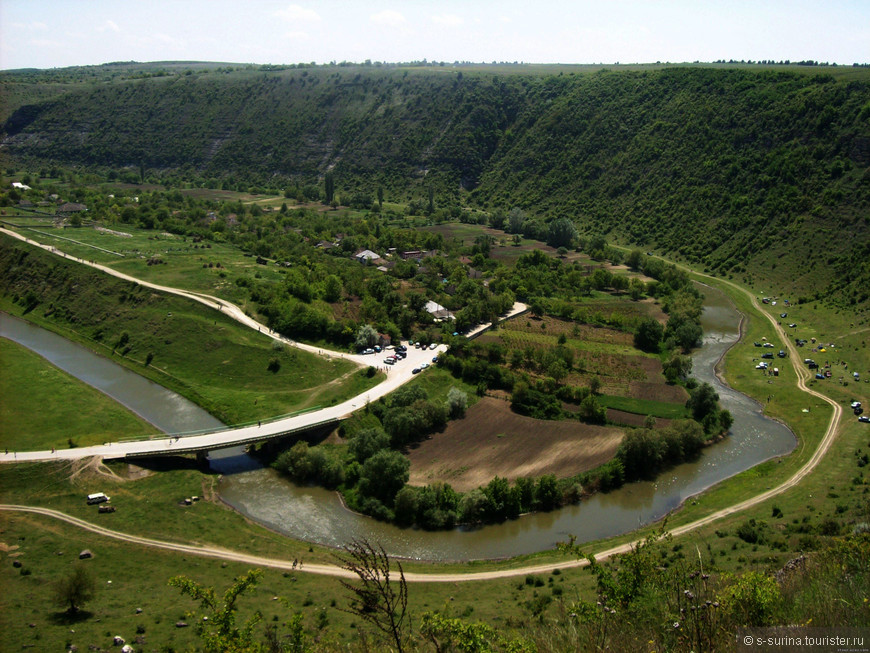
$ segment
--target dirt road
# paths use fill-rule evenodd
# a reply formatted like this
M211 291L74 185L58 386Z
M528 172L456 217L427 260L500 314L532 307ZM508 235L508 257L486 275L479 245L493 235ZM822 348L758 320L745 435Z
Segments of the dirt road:
M757 505L794 487L813 471L830 448L836 437L843 411L836 402L805 385L811 373L801 366L796 348L773 317L762 311L786 344L790 354L790 361L796 372L798 388L830 404L833 410L832 416L821 442L809 460L791 477L776 487L743 501L719 510L705 517L670 530L673 535L685 534L725 517ZM57 519L101 535L149 547L170 550L217 559L237 561L253 565L287 570L292 568L292 561L250 555L245 553L218 548L179 544L130 535L110 530L60 512L44 508L13 505L0 505L0 510L34 513ZM569 560L562 563L534 565L511 569L464 573L406 573L408 582L466 582L518 576L534 573L545 573L554 569L584 566L589 562L584 560ZM329 565L308 565L301 571L331 576L348 577L348 572L338 567ZM598 560L629 551L635 543L627 543L592 553ZM756 297L748 291L731 282L719 280L749 297L755 308L761 310ZM165 291L205 301L192 293L171 289ZM106 272L141 283L106 268ZM713 279L709 275L698 275ZM160 286L150 286L162 290Z

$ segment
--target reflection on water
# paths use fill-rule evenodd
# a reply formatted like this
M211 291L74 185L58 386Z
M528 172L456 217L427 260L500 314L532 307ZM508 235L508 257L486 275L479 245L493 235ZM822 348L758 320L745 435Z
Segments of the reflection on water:
M739 315L722 292L705 287L705 307L702 319L705 334L703 346L694 357L694 376L713 385L735 420L730 437L706 450L698 461L681 465L665 472L657 481L632 484L614 492L596 495L580 504L549 513L529 515L503 524L444 532L429 532L413 529L402 529L350 512L343 507L336 493L317 488L298 487L267 468L238 473L217 459L212 466L225 473L220 489L222 498L243 513L269 527L297 538L337 547L354 537L364 537L381 543L391 555L427 560L459 560L506 557L549 549L573 534L582 542L624 533L661 517L677 507L687 498L726 478L769 458L787 453L796 445L795 437L786 427L761 415L759 404L723 385L715 375L714 366L729 346L738 340Z
M194 430L221 428L223 424L197 405L157 384L54 333L10 315L0 312L0 335L36 352L61 369L108 395L155 426L157 430L167 433L181 433Z

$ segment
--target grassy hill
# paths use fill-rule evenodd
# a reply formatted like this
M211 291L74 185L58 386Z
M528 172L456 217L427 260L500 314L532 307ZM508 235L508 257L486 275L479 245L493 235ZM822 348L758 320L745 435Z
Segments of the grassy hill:
M434 193L434 206L448 210L470 205L496 212L518 206L541 223L569 216L583 233L607 234L627 244L638 244L749 282L758 277L781 282L784 291L809 297L834 294L846 304L864 304L868 298L868 203L870 199L870 73L862 69L768 66L585 67L248 67L166 64L105 66L54 71L6 72L0 81L14 109L4 110L3 151L16 162L130 170L156 183L175 185L185 180L233 189L264 185L274 188L317 183L331 170L341 199L385 187L389 197L405 201Z

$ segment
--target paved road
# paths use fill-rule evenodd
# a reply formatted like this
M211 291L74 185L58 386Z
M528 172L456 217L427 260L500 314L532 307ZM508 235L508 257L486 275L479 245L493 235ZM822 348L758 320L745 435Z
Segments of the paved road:
M781 337L790 353L790 362L797 374L797 384L801 389L831 405L833 409L832 416L821 442L809 460L791 477L779 485L748 499L719 510L705 517L670 530L673 535L681 535L698 529L722 518L755 506L794 487L816 468L835 440L843 413L842 407L833 400L807 386L806 382L810 377L810 372L801 366L801 360L793 343L774 317L762 310L774 329ZM218 548L183 545L133 536L103 528L71 516L49 509L25 506L0 505L0 510L19 511L46 515L103 535L146 546L181 551L190 554L214 558L238 561L259 566L287 569L291 563L285 560L250 555ZM464 573L410 573L405 575L410 582L463 582L519 576L534 573L544 573L552 569L585 566L589 562L585 560L570 560L562 563L533 565L512 569ZM310 565L301 571L333 576L346 576L347 572L337 567L328 565ZM592 553L598 561L614 555L628 552L637 542L631 542ZM720 280L748 296L756 308L761 310L756 297L748 291L731 282ZM385 383L395 382L395 377ZM713 279L709 275L699 275Z
M289 340L250 317L237 305L213 296L147 282L114 270L109 267L67 255L53 247L36 242L8 229L0 228L1 232L62 257L94 268L121 279L163 292L187 298L220 311L241 323L286 344L330 358L337 357L353 361L362 367L371 365L387 371L387 379L370 390L340 404L294 416L245 427L224 429L200 435L119 442L81 448L40 451L0 453L0 462L24 462L79 459L94 456L106 458L215 449L252 443L289 432L346 418L354 411L388 394L413 378L412 370L426 363L430 364L433 357L446 351L446 345L439 345L433 350L408 347L408 357L392 366L383 363L386 353L367 355L351 354L329 350ZM526 305L517 302L507 317L512 317L526 310ZM483 324L477 331L487 327Z

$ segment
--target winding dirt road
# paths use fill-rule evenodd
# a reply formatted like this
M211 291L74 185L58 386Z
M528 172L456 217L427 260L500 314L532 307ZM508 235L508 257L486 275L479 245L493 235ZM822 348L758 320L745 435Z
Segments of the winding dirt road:
M775 318L761 309L755 295L731 282L715 279L748 296L754 307L766 316L789 350L791 364L797 374L797 385L803 391L828 403L834 409L824 436L812 456L793 476L774 488L684 525L671 529L670 533L676 536L691 532L725 517L755 506L796 486L815 469L836 438L843 412L842 408L833 400L807 386L809 371L800 366L800 358L795 347ZM213 547L180 544L131 535L104 528L61 512L45 508L16 505L0 505L0 510L37 514L57 519L97 534L135 544L210 558L240 562L257 566L288 570L292 569L292 561L250 555L242 552ZM405 573L408 582L466 582L504 578L588 565L588 560L568 560L563 563L532 565L519 568L465 573ZM110 274L160 290L187 297L208 304L222 301L215 298L145 283L101 266L93 266ZM334 565L310 564L299 571L337 577L349 577L349 572ZM638 542L631 542L592 553L597 560L627 552ZM258 324L232 304L225 302L227 309L232 305L240 314L239 321L255 328ZM5 229L0 230L22 240L30 241ZM33 243L49 251L53 248ZM694 273L713 280L709 275ZM79 259L71 259L88 264Z

